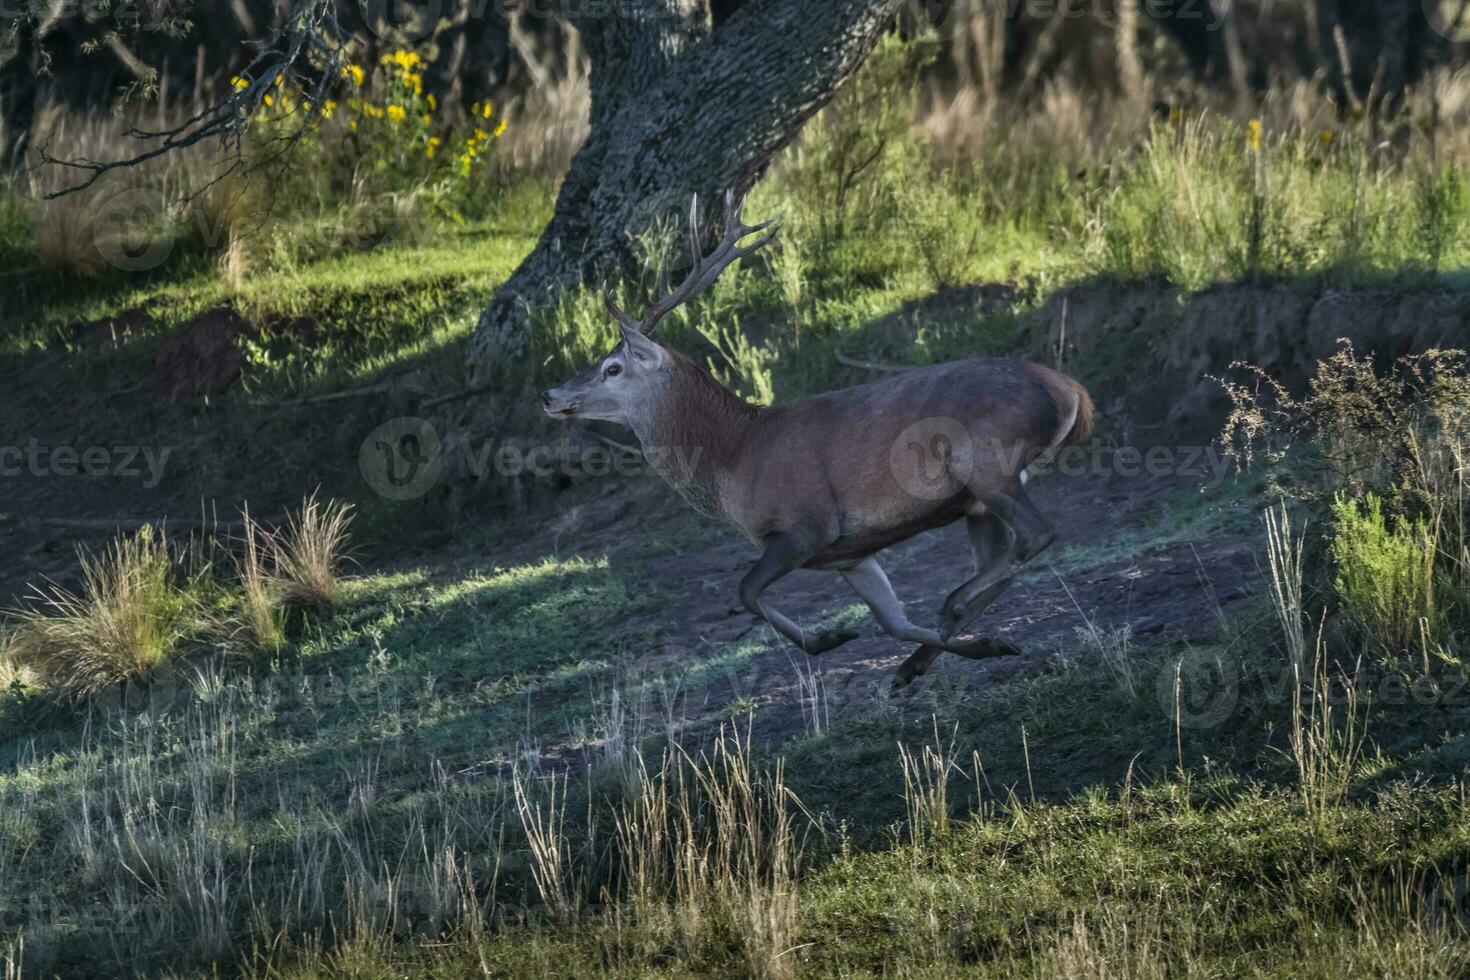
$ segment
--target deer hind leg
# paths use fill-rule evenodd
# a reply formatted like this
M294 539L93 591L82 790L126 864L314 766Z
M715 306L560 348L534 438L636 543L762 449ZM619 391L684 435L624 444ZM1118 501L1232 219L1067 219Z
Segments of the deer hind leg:
M815 548L798 534L780 534L767 539L765 551L742 580L739 589L740 598L747 609L763 620L809 655L818 655L856 638L860 633L851 629L836 629L817 631L805 630L761 599L761 595L770 585L799 568L815 553Z
M1023 566L1053 542L1057 536L1053 525L1032 503L1018 482L1008 494L997 494L981 499L989 513L969 518L972 541L976 552L976 575L953 591L943 604L941 634L946 638L956 635L984 611L1012 582ZM997 549L994 545L984 555L976 541L977 534L986 533L992 542L997 538L996 521L1009 533L1005 544ZM990 518L990 527L983 532L977 527Z
M875 558L869 557L851 569L842 571L843 577L869 608L882 629L896 639L914 642L978 659L988 656L1003 655L1008 651L988 640L974 640L966 642L947 641L938 631L917 626L908 620L902 603L894 591L886 574Z
M941 609L940 644L924 644L897 669L892 688L903 688L928 670L940 652L947 650L975 659L1019 654L1019 649L1008 643L991 639L959 637L960 633L1011 585L1023 564L1054 541L1055 529L1027 498L1018 483L1009 494L988 494L982 499L987 511L967 518L967 526L975 560L976 575L949 594Z

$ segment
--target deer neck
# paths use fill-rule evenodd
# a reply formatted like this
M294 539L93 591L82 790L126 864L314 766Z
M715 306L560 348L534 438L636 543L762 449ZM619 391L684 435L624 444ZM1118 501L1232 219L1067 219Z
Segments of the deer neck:
M649 416L633 424L650 464L699 511L718 516L722 480L738 463L751 425L763 409L739 398L719 384L708 372L683 355L670 352L674 360L666 391Z

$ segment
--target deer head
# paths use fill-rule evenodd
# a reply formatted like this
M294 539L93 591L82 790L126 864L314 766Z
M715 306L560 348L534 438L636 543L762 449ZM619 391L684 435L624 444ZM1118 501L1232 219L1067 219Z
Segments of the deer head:
M560 386L543 391L541 398L545 412L552 417L598 419L637 427L651 415L668 384L673 364L669 353L650 337L663 317L713 284L730 264L768 244L777 234L774 228L749 245L741 247L739 241L776 224L771 220L751 227L742 224L743 198L737 203L732 193L725 193L726 226L721 243L710 253L704 256L698 219L699 199L694 195L689 218L690 244L694 263L684 282L648 307L639 319L620 309L609 291L603 291L607 311L617 321L622 339L609 354Z

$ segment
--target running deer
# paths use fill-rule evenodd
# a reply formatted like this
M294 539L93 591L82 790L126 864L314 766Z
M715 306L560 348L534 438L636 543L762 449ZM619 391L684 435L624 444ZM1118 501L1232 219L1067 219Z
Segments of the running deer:
M631 428L650 462L697 510L730 522L763 551L738 588L743 605L808 654L821 654L857 637L855 629L804 629L762 597L770 586L798 568L832 570L843 576L888 635L920 646L896 671L895 690L923 674L942 650L975 660L1020 653L1016 647L997 639L961 634L1012 582L1024 564L1053 542L1056 530L1024 493L1028 467L1040 455L1086 438L1092 429L1093 402L1081 384L1044 366L1011 359L978 359L940 364L770 407L753 405L733 395L693 360L651 339L664 316L711 285L728 265L768 244L775 236L774 221L744 226L743 205L726 194L724 240L704 256L695 197L690 214L691 269L685 281L634 318L605 293L606 307L619 326L622 339L606 357L540 397L548 416L612 421ZM890 545L964 517L975 560L974 574L951 592L941 607L937 630L912 624L875 555ZM738 243L761 231L765 233L744 248Z

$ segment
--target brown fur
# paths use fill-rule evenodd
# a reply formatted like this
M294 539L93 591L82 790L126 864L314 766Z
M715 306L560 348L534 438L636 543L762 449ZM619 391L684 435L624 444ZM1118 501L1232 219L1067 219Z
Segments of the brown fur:
M1092 430L1092 404L1082 385L1043 366L1015 360L973 360L942 364L768 408L747 404L724 389L701 366L671 351L671 381L658 406L651 449L664 459L695 461L686 471L664 473L691 497L732 522L754 541L793 531L811 541L815 552L808 567L843 567L921 531L985 509L987 497L1004 495L1027 463L1050 447L1080 441ZM968 456L957 446L943 460L904 433L923 419L944 419L948 430L968 436Z

